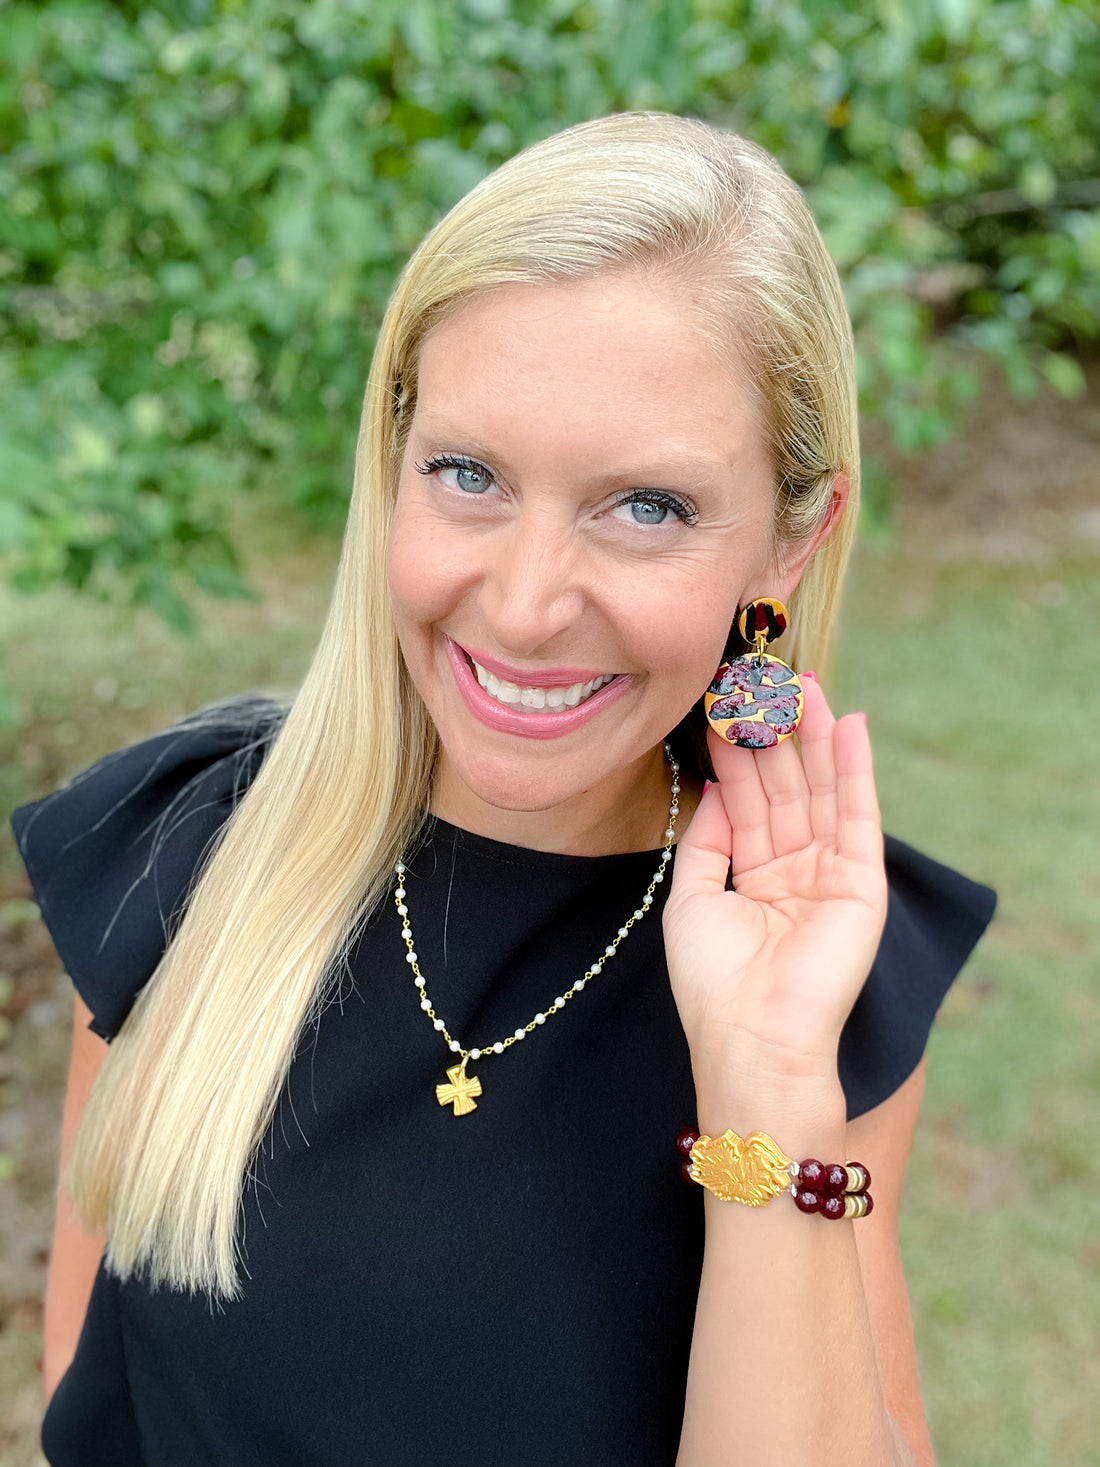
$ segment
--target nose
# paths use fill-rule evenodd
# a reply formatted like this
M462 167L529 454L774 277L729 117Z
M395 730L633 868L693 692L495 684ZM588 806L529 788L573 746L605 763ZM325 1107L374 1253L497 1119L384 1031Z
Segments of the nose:
M528 657L576 623L585 605L584 551L567 527L535 513L518 515L506 531L492 537L487 546L478 603L487 627L502 650Z

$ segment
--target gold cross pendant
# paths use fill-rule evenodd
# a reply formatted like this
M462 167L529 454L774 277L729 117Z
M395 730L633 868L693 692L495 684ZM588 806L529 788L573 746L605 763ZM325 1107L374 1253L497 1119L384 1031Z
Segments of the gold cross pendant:
M476 1109L476 1101L471 1097L480 1096L482 1092L481 1081L475 1076L466 1076L465 1071L465 1061L446 1071L450 1083L437 1085L436 1092L438 1103L442 1106L453 1102L454 1109L453 1114L457 1116L467 1114Z

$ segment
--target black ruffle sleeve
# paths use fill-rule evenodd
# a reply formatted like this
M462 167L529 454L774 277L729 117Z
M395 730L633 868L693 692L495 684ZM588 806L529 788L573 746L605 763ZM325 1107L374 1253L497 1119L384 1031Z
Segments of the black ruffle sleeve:
M13 812L12 827L44 920L72 982L94 1017L89 1027L108 1040L114 1036L160 960L182 914L195 879L234 805L251 783L286 714L285 706L259 696L244 696L204 709L147 740L105 756L57 792Z
M886 926L872 969L842 1033L839 1054L839 1071L851 1119L875 1107L893 1093L912 1074L921 1059L935 1015L945 995L991 919L997 899L994 891L935 861L889 835L884 842L889 893Z

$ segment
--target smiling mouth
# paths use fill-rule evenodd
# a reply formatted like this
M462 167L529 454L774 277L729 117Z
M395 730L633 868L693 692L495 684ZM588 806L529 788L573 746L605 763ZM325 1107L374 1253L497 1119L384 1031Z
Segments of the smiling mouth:
M504 707L543 713L563 712L576 708L601 689L614 681L617 675L610 673L598 676L587 682L555 687L527 687L498 677L476 662L469 654L463 652L479 683L489 697Z

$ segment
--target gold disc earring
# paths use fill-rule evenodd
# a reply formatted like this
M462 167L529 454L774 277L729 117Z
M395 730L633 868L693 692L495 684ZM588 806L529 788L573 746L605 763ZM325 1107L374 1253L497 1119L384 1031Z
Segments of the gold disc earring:
M775 598L757 598L738 611L736 628L748 651L731 661L722 663L704 697L704 706L710 724L720 736L736 746L754 749L770 748L792 735L797 728L804 706L803 688L797 674L783 661L766 653L765 648L786 630L788 623L787 608Z

